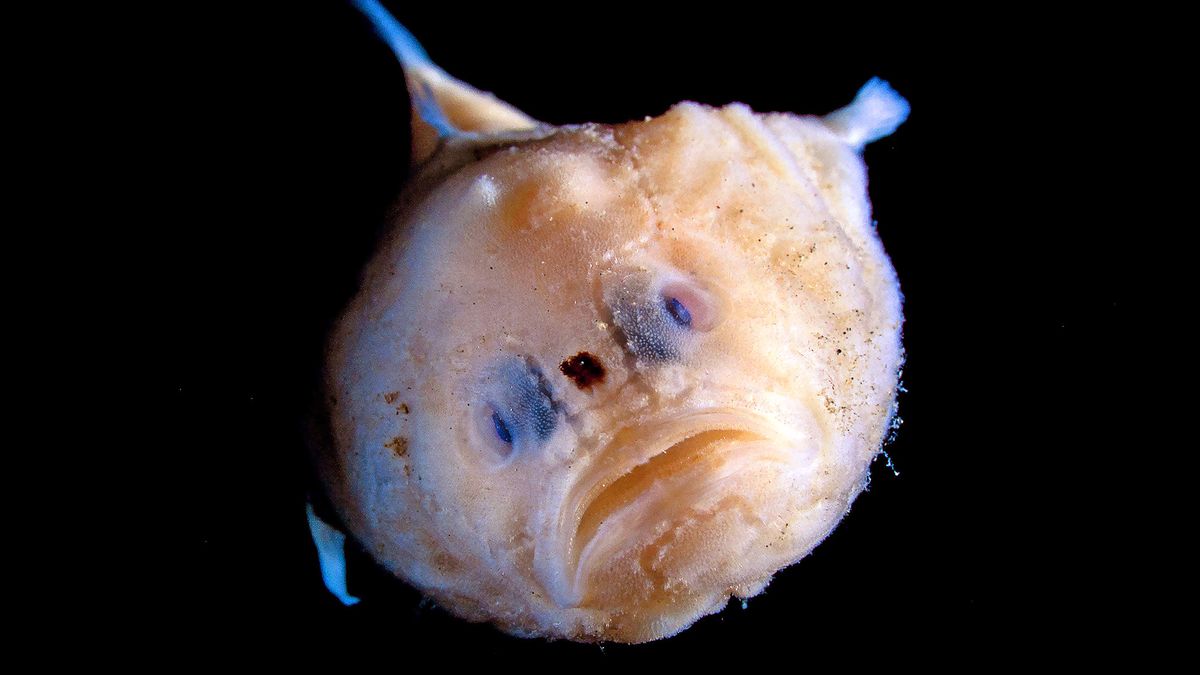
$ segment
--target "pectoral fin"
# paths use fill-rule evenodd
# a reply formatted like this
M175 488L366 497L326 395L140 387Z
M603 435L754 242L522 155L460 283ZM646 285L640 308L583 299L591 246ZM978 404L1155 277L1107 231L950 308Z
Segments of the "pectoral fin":
M857 150L874 141L892 134L909 116L910 104L885 81L876 77L867 82L859 91L852 103L825 116L825 125L845 142Z
M345 535L341 532L321 519L316 514L310 502L306 507L310 531L317 549L319 563L323 580L327 588L339 601L348 606L359 602L359 598L349 594L347 586L345 548Z
M412 160L414 165L423 163L433 154L442 139L455 136L475 134L491 134L534 129L542 125L511 105L486 92L481 91L449 75L432 62L416 38L376 0L353 0L356 7L371 20L377 32L391 48L403 66L412 103Z

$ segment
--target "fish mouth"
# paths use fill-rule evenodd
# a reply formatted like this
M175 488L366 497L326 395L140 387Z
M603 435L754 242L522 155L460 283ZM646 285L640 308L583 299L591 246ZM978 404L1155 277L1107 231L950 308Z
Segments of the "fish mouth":
M719 502L754 517L752 503L729 505L729 498L738 499L738 488L748 475L780 474L800 459L794 443L787 442L777 425L755 414L740 410L717 408L663 423L624 428L601 450L595 463L586 471L569 496L563 527L570 536L566 559L572 584L573 605L586 605L589 601L589 580L596 571L621 552L659 537L698 512Z

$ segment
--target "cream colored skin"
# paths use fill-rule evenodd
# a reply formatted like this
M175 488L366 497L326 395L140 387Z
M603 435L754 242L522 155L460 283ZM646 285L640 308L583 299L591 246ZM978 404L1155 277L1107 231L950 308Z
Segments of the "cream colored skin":
M517 635L642 643L674 634L729 600L758 594L776 571L800 560L833 529L863 487L894 411L900 355L901 304L896 276L872 226L858 146L876 136L882 102L866 97L828 118L756 114L740 103L717 109L686 103L643 123L549 128L514 117L481 135L431 87L425 90L457 129L416 159L423 167L331 340L326 381L332 444L317 456L329 498L345 527L380 563L460 617L492 623ZM593 355L607 369L603 381L582 389L558 367L580 351ZM493 119L486 107L500 104L449 78L448 84L476 118ZM511 445L502 440L492 414L521 417L532 411L542 424L510 422ZM691 325L671 324L662 309L673 297L688 307Z

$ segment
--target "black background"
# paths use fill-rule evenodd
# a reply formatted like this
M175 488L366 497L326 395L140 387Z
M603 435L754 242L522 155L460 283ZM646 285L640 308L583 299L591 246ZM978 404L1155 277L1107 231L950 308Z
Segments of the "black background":
M913 104L909 122L865 152L875 217L905 294L903 427L887 449L899 476L880 460L848 517L812 555L776 576L764 595L703 620L677 637L644 646L598 646L515 638L455 619L358 559L350 583L365 602L345 609L324 591L305 519L304 416L328 323L351 293L386 210L404 182L408 163L408 103L401 69L351 5L332 1L224 12L196 11L183 19L192 30L160 42L164 63L147 65L166 115L147 128L165 163L151 168L161 216L147 313L154 326L150 407L167 442L162 444L145 523L149 575L156 577L144 613L163 635L209 651L250 643L279 653L483 655L612 663L739 654L793 658L797 648L850 649L854 659L906 651L983 661L1089 630L1100 612L1123 601L1124 583L1095 585L1114 568L1111 550L1093 557L1099 531L1120 523L1120 516L1080 488L1094 462L1118 442L1094 420L1117 419L1117 403L1104 393L1127 374L1110 356L1126 349L1129 292L1111 264L1117 249L1108 221L1081 217L1081 206L1065 196L1074 145L1061 120L1096 75L1096 55L1062 43L1064 25L998 16L825 14L726 8L651 19L615 5L543 12L389 5L445 70L550 123L619 122L659 114L678 100L749 103L755 110L824 113L846 104L869 77L883 76Z

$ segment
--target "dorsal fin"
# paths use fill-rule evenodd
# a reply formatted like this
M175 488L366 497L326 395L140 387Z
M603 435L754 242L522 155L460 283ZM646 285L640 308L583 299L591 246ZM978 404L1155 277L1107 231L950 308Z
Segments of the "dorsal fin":
M434 153L443 139L457 136L494 134L534 129L543 125L511 105L489 93L481 91L451 76L432 62L416 38L376 0L352 0L357 8L370 19L377 32L391 48L403 66L412 104L412 161L414 165L422 164Z

